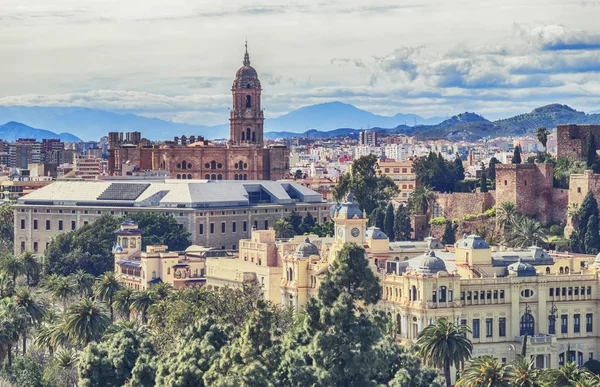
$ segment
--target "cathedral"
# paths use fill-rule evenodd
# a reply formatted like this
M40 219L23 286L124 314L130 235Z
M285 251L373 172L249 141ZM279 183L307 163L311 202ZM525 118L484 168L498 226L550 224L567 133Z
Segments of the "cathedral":
M123 133L109 132L108 159L109 175L123 176L150 171L166 171L175 179L242 180L277 180L289 177L289 149L282 145L266 145L264 139L264 115L261 106L261 85L257 72L250 64L250 57L246 46L243 63L236 74L232 88L233 105L230 111L230 138L226 146L218 146L209 142L201 136L186 136L176 137L172 140L153 145L138 132Z

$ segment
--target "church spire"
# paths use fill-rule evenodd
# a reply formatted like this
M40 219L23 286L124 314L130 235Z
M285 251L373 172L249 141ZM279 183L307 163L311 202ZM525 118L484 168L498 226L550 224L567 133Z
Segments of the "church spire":
M246 38L245 45L245 51L244 60L243 62L244 66L248 66L250 65L250 61L248 52L247 48L248 48L247 40Z

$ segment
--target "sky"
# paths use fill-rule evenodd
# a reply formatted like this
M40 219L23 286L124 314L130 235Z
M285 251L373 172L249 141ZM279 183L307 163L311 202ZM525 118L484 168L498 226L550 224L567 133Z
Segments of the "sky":
M214 125L226 123L231 102L230 90L235 73L242 63L246 38L252 64L257 70L263 86L263 105L266 117L276 117L303 106L338 100L378 114L415 113L424 117L449 116L467 111L479 113L492 120L526 112L549 103L562 103L583 111L600 111L600 0L581 1L575 0L462 0L448 1L426 0L306 0L302 1L176 0L0 0L0 106L82 106L194 124Z

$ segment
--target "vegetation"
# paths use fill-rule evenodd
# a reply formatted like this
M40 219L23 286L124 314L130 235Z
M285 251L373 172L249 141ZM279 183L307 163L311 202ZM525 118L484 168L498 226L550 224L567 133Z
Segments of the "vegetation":
M428 187L436 191L443 192L454 192L457 182L464 180L465 176L462 161L458 156L453 162L445 160L442 155L431 152L427 157L421 158L413 162L413 169L417 179L421 185Z
M513 156L511 160L511 163L514 164L521 164L522 162L521 152L522 153L521 147L520 145L516 145L514 148Z
M563 157L556 160L554 167L554 177L553 186L556 188L569 189L570 174L581 174L586 168L586 162L583 160L571 158Z
M522 214L517 211L514 202L502 202L496 209L497 225L502 231L504 238L504 243L510 247L517 247L521 248L536 245L541 246L546 242L547 238L546 232L538 221Z
M360 158L354 161L351 168L351 172L345 174L340 177L338 185L334 189L334 199L340 203L348 193L352 192L360 208L370 214L378 207L384 208L390 200L398 194L398 188L391 178L384 175L378 174L376 167L377 159L375 155L371 154Z
M568 208L568 214L572 219L575 230L570 235L569 243L571 251L576 252L590 254L597 254L600 250L600 237L598 227L598 220L600 217L598 203L591 191L588 191L580 207L572 204Z
M397 209L395 214L394 221L394 225L393 230L394 240L399 241L405 241L410 239L412 231L413 231L409 214L407 207L402 204L400 204Z
M457 226L457 225L452 223L452 222L447 221L445 224L444 232L442 236L441 240L444 245L454 245L456 242L455 234Z
M296 210L292 210L286 217L275 222L273 228L277 238L286 239L294 237L295 235L314 234L323 237L333 235L333 221L330 221L319 223L310 212L307 212L303 219Z

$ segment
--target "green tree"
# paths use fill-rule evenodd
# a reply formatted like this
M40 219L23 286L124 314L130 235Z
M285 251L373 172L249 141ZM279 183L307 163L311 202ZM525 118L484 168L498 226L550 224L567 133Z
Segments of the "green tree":
M522 164L521 149L520 145L516 145L514 148L513 156L511 162L513 164Z
M147 324L147 317L148 309L155 303L155 299L152 297L152 293L148 290L144 290L139 292L134 293L132 298L131 305L131 309L137 313L140 317L143 324Z
M39 277L41 270L41 266L36 257L31 253L31 252L27 251L20 257L23 275L25 273L27 286L35 285L39 281Z
M288 216L283 219L290 224L293 228L295 234L293 235L301 235L302 233L301 226L302 222L302 218L295 209L293 210L292 210Z
M0 272L0 299L7 297L11 297L14 293L15 289L15 285L10 275L5 272L1 271Z
M397 195L399 191L397 186L391 178L384 175L378 174L376 166L377 164L377 157L373 154L359 158L354 161L351 168L351 172L345 174L340 177L338 185L333 189L334 199L339 202L349 193L352 192L360 208L370 215L375 208L384 206L388 201Z
M394 230L393 236L396 241L403 241L410 240L412 229L409 213L407 208L402 204L400 204L395 213Z
M419 348L419 353L427 365L442 368L447 387L451 387L451 366L459 368L462 363L470 359L473 348L472 344L467 338L467 333L470 333L470 329L465 325L457 325L443 318L437 320L436 323L425 328L420 332L417 341Z
M454 161L454 179L457 180L464 180L465 178L465 173L462 158L458 155L457 155Z
M303 178L303 174L302 170L298 169L294 172L294 180L298 180Z
M429 209L432 205L436 197L436 193L428 186L418 186L412 194L408 201L407 205L411 213L417 215L427 215Z
M306 233L310 233L316 222L314 218L310 212L307 212L305 216L302 220L302 222L300 226L300 230L302 234Z
M488 192L487 182L487 178L485 172L482 172L481 177L480 192Z
M14 210L11 203L6 203L1 205L0 206L0 240L3 240L11 242L13 241L14 227Z
M329 221L321 223L316 223L313 227L311 231L311 233L319 236L322 237L332 236L334 232L334 223L331 219Z
M588 168L591 168L596 164L597 160L597 154L595 138L593 135L590 135L587 142L586 159L586 164Z
M542 127L538 127L536 130L536 136L544 148L545 151L547 151L547 145L548 137L550 133L546 128Z
M392 242L394 239L394 224L395 218L394 209L392 204L391 202L387 205L384 217L383 227L382 232L383 230Z
M523 215L514 218L513 224L510 228L507 236L506 234L508 244L512 247L527 247L535 245L539 245L547 239L546 235L541 225L538 221Z
M66 276L51 275L46 278L43 285L49 292L49 294L54 303L61 302L63 307L63 312L67 310L67 302L72 296L76 294L76 290L74 285L70 278Z
M121 290L123 286L116 277L113 272L106 272L98 278L98 282L95 284L94 293L96 297L103 301L109 306L110 314L111 321L114 321L113 300L116 293Z
M488 173L489 177L491 180L495 180L496 178L496 165L501 163L497 158L493 157L492 157L489 162L488 169Z
M87 297L92 295L92 289L95 283L96 279L94 276L88 273L81 269L79 269L70 275L70 278L78 294L83 297Z
M12 298L5 298L0 301L0 328L0 353L6 354L9 368L12 366L12 359L13 345L18 342L19 337L24 331L27 324L27 319L28 317L25 309L17 304Z
M567 362L558 369L548 369L543 372L542 379L546 381L551 385L557 387L562 387L579 386L583 381L592 377L593 376L587 369L578 367L576 363L572 362Z
M487 355L473 358L467 365L461 374L460 379L456 382L456 387L509 387L511 378L510 372L509 368L502 365L495 356Z
M142 245L142 249L149 245L164 245L168 246L170 251L182 251L191 245L191 235L182 225L178 224L174 217L170 215L145 212L139 212L132 215L128 215L120 220L123 221L130 219L136 221L139 229L143 231Z
M14 386L25 387L44 387L45 385L43 376L44 368L40 361L32 356L26 355L16 357L13 366L8 370L7 375L9 380Z
M385 213L383 209L377 206L369 216L368 220L368 224L371 228L373 226L379 228L383 230L384 227Z
M25 355L27 351L27 331L31 326L39 327L46 311L46 306L36 297L30 292L29 288L19 288L14 297L14 301L16 305L22 308L26 314L26 320L22 327L24 331L21 333L23 354Z
M117 312L124 320L129 321L130 317L131 307L134 297L134 291L129 287L124 287L115 293L113 301L113 305Z
M14 284L16 284L17 277L24 273L24 269L23 262L12 254L5 255L0 261L0 268L10 275Z
M283 219L280 219L275 222L273 228L275 232L275 237L278 238L285 239L295 237L296 233L293 227L290 223Z
M508 201L510 202L502 202L496 209L496 220L499 227L504 230L511 227L514 222L515 217L517 217L518 213L516 209L516 206L514 202Z
M446 221L444 232L441 239L442 239L442 243L445 245L452 245L456 242L455 233L455 228L452 222L448 221L447 223Z
M580 207L579 222L578 233L576 234L578 237L577 243L578 251L585 252L585 238L587 231L587 226L589 222L590 217L595 215L596 219L600 219L600 215L597 201L590 189L587 193Z
M528 360L524 357L521 357L508 366L509 373L511 381L511 386L520 387L541 387L540 379L540 370L534 367L534 360Z
M598 218L596 215L592 214L589 219L586 229L586 233L584 239L584 246L586 254L598 254L600 246L600 237L598 223Z
M91 298L86 297L70 306L69 310L65 314L64 332L71 341L85 346L92 341L99 341L107 327L110 325L110 320L101 304Z

